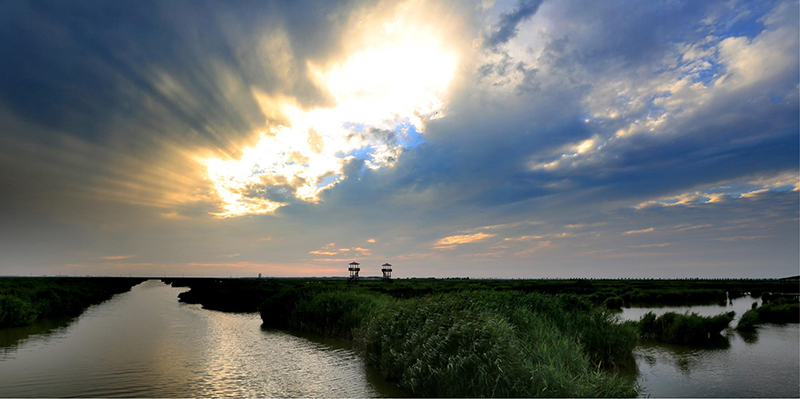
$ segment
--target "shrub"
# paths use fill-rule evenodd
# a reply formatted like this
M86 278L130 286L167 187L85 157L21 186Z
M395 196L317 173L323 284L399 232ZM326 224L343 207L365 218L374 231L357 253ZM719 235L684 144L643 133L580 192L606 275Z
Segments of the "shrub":
M695 313L689 314L680 314L673 312L669 312L657 317L652 312L648 312L640 319L640 332L643 337L655 339L663 342L681 344L698 344L707 343L718 338L721 331L726 328L735 316L735 312L730 312L710 317L700 316Z
M779 324L788 323L796 323L800 322L800 304L797 300L783 297L779 297L775 299L771 298L771 302L765 303L759 308L754 307L743 315L735 329L742 331L753 331L756 325L764 323L775 323ZM764 298L768 295L764 293Z
M759 325L758 309L754 308L747 311L743 314L738 323L736 329L742 331L753 331L758 323Z

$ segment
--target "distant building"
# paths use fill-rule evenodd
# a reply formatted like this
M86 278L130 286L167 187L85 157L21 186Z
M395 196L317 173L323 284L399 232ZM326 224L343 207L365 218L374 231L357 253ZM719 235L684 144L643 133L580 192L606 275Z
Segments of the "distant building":
M349 280L348 278L348 283L355 283L357 284L359 279L360 265L358 262L352 261L354 262L349 263L349 268L348 268L350 275Z
M393 269L392 270L392 265L388 263L386 263L382 265L383 280L389 282L391 282L391 276Z

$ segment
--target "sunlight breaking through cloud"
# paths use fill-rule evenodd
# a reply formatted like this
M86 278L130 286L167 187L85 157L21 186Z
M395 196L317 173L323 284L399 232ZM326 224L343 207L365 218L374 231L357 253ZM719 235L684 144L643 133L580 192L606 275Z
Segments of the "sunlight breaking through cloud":
M413 140L413 135L423 131L425 121L441 117L444 93L453 77L458 62L455 53L445 50L444 38L432 28L408 23L395 19L382 25L378 38L339 62L322 67L308 62L311 78L333 98L335 106L328 108L302 109L290 98L273 98L256 91L255 95L266 116L280 115L285 121L260 134L257 144L244 150L239 159L205 159L208 174L222 203L223 211L216 215L223 217L271 213L292 201L318 202L320 193L344 180L343 165L355 158L362 158L369 169L378 169L392 164Z

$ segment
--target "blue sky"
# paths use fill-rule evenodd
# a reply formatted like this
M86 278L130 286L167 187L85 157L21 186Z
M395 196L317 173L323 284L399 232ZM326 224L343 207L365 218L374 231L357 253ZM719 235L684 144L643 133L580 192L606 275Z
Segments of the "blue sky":
M798 1L671 1L665 2L485 1L199 2L72 3L8 1L0 4L0 75L0 274L28 274L344 276L348 262L358 259L367 275L379 273L381 263L392 262L397 276L544 277L777 277L798 274L799 133Z

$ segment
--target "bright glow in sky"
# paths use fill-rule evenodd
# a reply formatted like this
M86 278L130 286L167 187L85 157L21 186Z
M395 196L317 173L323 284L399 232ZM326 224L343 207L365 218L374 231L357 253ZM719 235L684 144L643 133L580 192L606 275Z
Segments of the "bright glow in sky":
M44 5L21 1L0 1L0 15L14 15L1 28L10 39L1 42L0 131L0 274L28 274L343 276L353 258L377 274L382 263L393 263L397 277L777 277L797 274L799 231L800 33L797 0L628 2L620 1L459 0L215 2L192 8L171 2L142 0L131 2Z
M368 156L366 163L369 168L376 169L392 164L402 152L402 144L386 139L402 126L410 125L422 132L426 120L435 119L444 105L444 96L458 65L458 56L444 46L444 38L429 29L395 20L382 24L384 37L377 46L364 49L344 58L344 62L325 67L308 64L313 80L331 96L337 105L331 108L301 109L290 99L269 99L260 94L262 107L275 107L290 123L273 127L261 134L257 145L244 150L241 158L224 160L217 158L207 159L208 176L213 182L225 210L217 216L226 217L274 212L292 197L302 201L317 202L321 191L331 188L342 179L342 167L358 151ZM265 115L275 115L275 109L264 109Z

